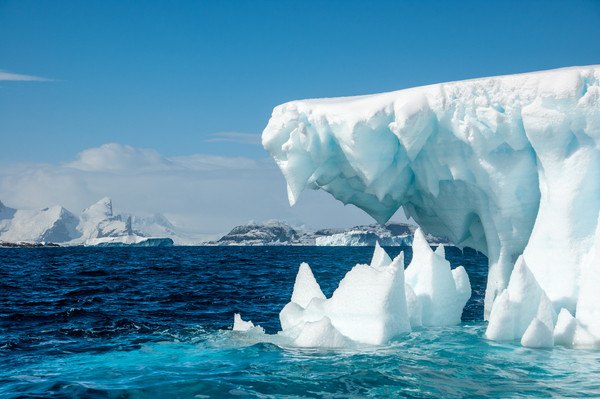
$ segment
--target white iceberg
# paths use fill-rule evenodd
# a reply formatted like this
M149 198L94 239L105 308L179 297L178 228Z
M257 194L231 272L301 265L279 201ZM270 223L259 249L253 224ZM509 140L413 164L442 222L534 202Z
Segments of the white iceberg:
M486 334L487 338L499 341L521 340L525 332L536 318L544 323L550 332L552 333L557 316L546 294L539 285L525 262L524 257L519 257L511 276L508 288L502 292L493 305Z
M445 259L444 248L441 244L435 252L431 250L421 230L416 230L412 247L413 251L413 258L405 273L407 285L411 288L410 296L414 295L418 303L411 311L411 315L417 320L421 320L420 324L427 326L454 325L460 322L463 309L471 294L471 288L468 276L465 269L461 266L451 270L450 263Z
M291 301L280 311L281 336L285 337L296 347L345 347L354 343L377 345L386 343L422 325L431 326L444 326L458 324L464 307L471 294L468 276L461 266L451 271L450 265L444 258L443 250L433 252L418 229L413 249L416 260L409 266L412 282L405 282L404 257L402 251L393 261L382 247L376 245L371 263L357 265L348 272L330 298L324 295L308 264L302 263L296 276ZM236 313L234 330L249 330L254 326L249 322L243 322Z
M243 320L240 314L236 313L234 316L234 322L232 330L235 331L247 332L251 332L260 334L264 334L264 330L261 326L257 325L256 326L249 320L247 321Z
M600 66L587 66L439 84L380 94L355 97L293 101L276 107L263 134L263 145L270 152L287 180L290 203L294 203L305 188L323 189L341 201L359 206L380 222L388 220L400 207L428 233L447 238L458 246L469 246L487 255L490 260L485 301L485 318L490 317L494 303L508 286L515 263L520 256L557 313L563 307L598 338L597 311L600 307L593 291L585 288L585 282L599 279L598 260L591 262L594 243L598 241L600 202ZM533 320L527 307L527 324L508 328L506 335L520 339ZM505 297L500 305L515 308L513 299ZM500 336L495 327L488 331L490 336ZM530 331L540 331L539 319Z

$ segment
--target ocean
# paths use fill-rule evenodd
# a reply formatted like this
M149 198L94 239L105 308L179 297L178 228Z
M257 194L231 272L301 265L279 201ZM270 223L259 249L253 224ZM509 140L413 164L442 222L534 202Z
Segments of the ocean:
M289 300L299 263L308 261L325 294L329 296L347 271L357 263L369 263L373 249L365 247L182 247L160 248L73 248L0 248L0 398L86 398L327 397L336 398L359 397L455 398L470 397L600 397L600 352L557 348L550 350L527 349L515 344L484 340L483 301L487 272L487 258L477 252L448 247L445 254L453 266L465 266L474 292L463 313L461 326L419 329L383 346L369 346L340 350L284 348L231 329L236 311L273 334L279 330L278 312ZM386 248L392 257L403 249L410 260L410 248Z

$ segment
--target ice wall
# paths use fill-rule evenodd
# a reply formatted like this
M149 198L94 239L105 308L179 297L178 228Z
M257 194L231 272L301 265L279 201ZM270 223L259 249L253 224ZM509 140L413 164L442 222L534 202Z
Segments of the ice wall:
M271 154L287 179L290 204L294 203L305 188L323 189L342 202L360 207L380 222L386 222L400 207L428 233L449 238L457 245L475 248L489 256L489 271L484 314L489 316L494 300L507 286L515 262L521 254L529 269L556 309L565 308L573 315L578 307L583 262L594 242L600 206L600 65L440 84L366 96L294 101L276 107L263 134L263 145Z

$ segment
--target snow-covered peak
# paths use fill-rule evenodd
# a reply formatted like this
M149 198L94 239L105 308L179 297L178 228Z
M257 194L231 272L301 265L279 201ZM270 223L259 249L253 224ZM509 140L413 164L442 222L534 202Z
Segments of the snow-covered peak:
M82 211L81 218L87 220L96 220L105 218L109 218L113 216L113 212L112 201L110 197L104 197L92 205Z
M291 244L297 241L299 237L299 233L286 223L273 220L263 223L259 223L252 221L246 224L234 227L229 233L219 239L217 243L223 245L278 245Z
M76 228L78 221L77 217L61 206L55 206L38 210L17 210L5 207L0 210L0 241L13 242L27 242L31 243L48 242L64 242L69 241L78 235Z
M12 208L6 207L0 200L0 221L4 219L9 219L13 217L16 210Z
M113 237L130 236L134 234L132 227L132 221L130 216L113 215L112 199L105 197L94 204L87 208L82 213L78 229L81 233L81 240L90 240L109 237Z

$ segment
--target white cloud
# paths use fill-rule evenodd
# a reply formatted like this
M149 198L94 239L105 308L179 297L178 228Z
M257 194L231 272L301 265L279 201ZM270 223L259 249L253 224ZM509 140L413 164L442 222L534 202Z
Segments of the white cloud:
M225 169L256 169L258 165L257 161L242 157L228 157L200 154L172 157L164 157L154 149L138 148L117 143L108 143L95 148L86 149L78 154L75 160L64 164L67 167L90 172L114 172L130 174L164 171L207 171Z
M74 161L66 163L65 166L85 171L106 172L127 172L125 171L135 172L164 170L169 169L173 166L170 161L162 156L156 151L152 149L135 148L131 146L114 143L109 143L99 146L101 147L87 149L79 153Z
M247 133L231 132L220 132L211 134L211 138L204 141L209 142L231 142L235 143L248 144L259 145L261 142L261 138L260 134Z
M13 73L4 70L0 70L0 81L51 81L53 80L37 76L21 74Z
M236 225L252 220L281 219L296 225L304 224L314 228L345 226L374 222L366 214L352 206L344 206L325 193L308 190L301 197L297 205L290 208L287 199L285 182L280 172L270 159L257 160L243 157L226 157L199 154L166 158L155 150L111 143L80 152L72 161L56 165L38 164L7 167L0 170L0 201L15 208L39 208L60 204L77 213L104 196L111 196L117 211L138 214L163 213L177 225L190 233L203 234L205 238L211 238L224 233Z

